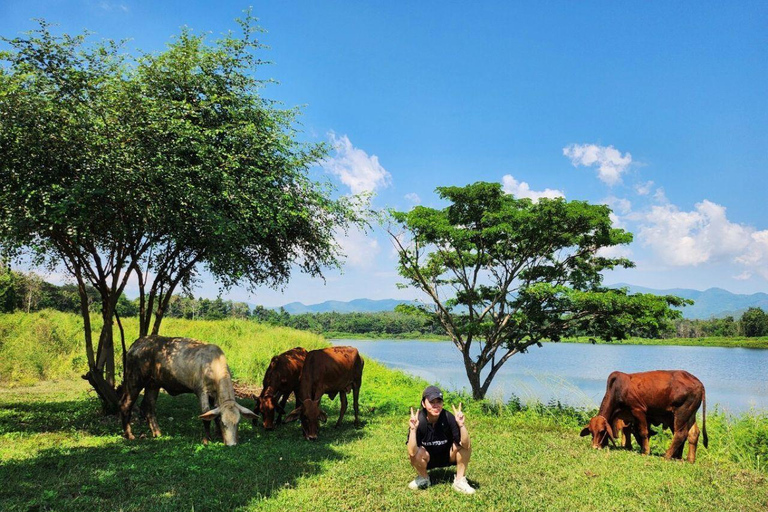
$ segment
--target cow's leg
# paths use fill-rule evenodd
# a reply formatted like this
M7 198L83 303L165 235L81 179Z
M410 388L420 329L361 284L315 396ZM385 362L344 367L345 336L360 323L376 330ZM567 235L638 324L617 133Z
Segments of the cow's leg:
M360 384L353 384L353 406L355 418L354 421L355 428L360 426L359 415L359 398Z
M276 412L276 424L282 424L282 410L284 410L288 400L291 391L284 393L280 393L280 398L278 403L280 407Z
M223 430L221 426L221 417L217 415L214 421L215 423L215 433L216 437L220 437L223 441L224 439L223 434ZM209 404L212 410L217 407L216 398L209 395Z
M337 428L341 425L343 417L347 408L348 403L347 398L347 394L345 391L341 391L339 394L341 405L340 410L340 414L336 426Z
M630 425L625 425L621 430L623 438L623 447L628 450L632 450L632 442L631 437L633 433L633 427Z
M126 384L124 388L124 392L119 405L123 429L123 434L125 438L131 440L135 438L132 433L130 424L132 408L141 390L141 387L136 385Z
M156 403L159 392L159 388L153 387L147 387L144 392L144 396L141 405L141 410L146 418L153 437L159 437L161 433L156 417Z
M203 391L199 396L199 398L202 414L204 414L212 409L208 394ZM210 431L210 420L203 420L202 423L203 423L204 431L203 444L207 445L211 438Z
M666 452L664 457L667 459L676 458L681 458L684 444L689 434L690 425L688 417L683 421L678 413L677 415L676 413L673 424L673 438L669 448Z
M650 453L649 432L647 419L644 411L633 411L633 416L635 417L637 434L639 435L638 442L644 455L648 455Z
M700 431L698 427L694 420L694 422L688 433L688 451L687 458L688 462L693 463L695 462L697 447Z

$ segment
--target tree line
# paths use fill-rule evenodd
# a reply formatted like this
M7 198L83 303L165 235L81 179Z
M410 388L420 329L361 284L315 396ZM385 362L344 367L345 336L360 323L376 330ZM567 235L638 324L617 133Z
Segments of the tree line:
M274 309L257 306L253 309L246 303L218 298L214 299L198 298L188 295L175 295L170 299L166 317L207 320L217 320L231 318L251 319L277 326L282 326L319 333L344 333L371 336L445 336L445 331L436 318L408 305L400 305L394 311L341 313L335 312L291 314L282 308ZM80 302L77 286L73 284L55 285L45 281L42 277L32 272L18 272L5 268L0 268L0 312L23 311L27 312L50 309L66 312L80 313ZM721 318L699 319L677 319L661 333L660 338L745 337L768 336L768 313L758 307L751 307L739 318L732 315ZM117 313L122 318L138 316L139 312L139 299L130 300L123 293L117 304ZM101 296L95 288L87 287L90 312L101 311Z

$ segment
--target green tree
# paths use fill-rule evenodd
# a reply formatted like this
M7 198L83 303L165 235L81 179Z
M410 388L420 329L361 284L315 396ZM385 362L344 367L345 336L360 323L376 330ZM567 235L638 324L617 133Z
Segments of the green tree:
M668 306L680 306L688 302L673 296L658 297L648 294L629 295L626 290L608 289L602 286L602 271L619 267L633 267L632 261L604 256L600 250L631 242L632 234L612 227L607 206L561 199L542 199L537 203L505 194L498 183L478 183L462 187L438 187L439 196L450 203L446 208L436 209L419 206L408 212L390 212L395 224L388 229L399 254L399 271L409 284L427 294L434 306L433 312L462 355L473 396L483 398L497 372L509 358L544 340L559 341L562 337L579 332L606 340L622 339L631 334L655 335L668 321L682 315Z
M212 42L185 29L160 53L133 57L116 41L90 44L86 36L54 35L47 23L23 37L3 40L9 48L0 54L0 126L0 244L7 258L29 253L38 264L65 269L76 281L83 319L89 380L100 396L108 413L116 410L113 322L118 302L131 275L138 279L140 325L138 335L158 332L174 289L190 290L203 267L223 285L279 286L287 281L294 267L315 276L340 263L334 233L356 218L353 199L332 199L330 186L310 180L308 169L326 154L326 146L299 143L295 126L297 109L285 109L260 95L268 80L256 78L261 69L259 30L250 14L240 24L243 33ZM92 341L87 286L98 289L104 326L96 344Z
M743 334L748 337L756 337L768 335L768 316L760 307L751 307L741 316L741 324Z

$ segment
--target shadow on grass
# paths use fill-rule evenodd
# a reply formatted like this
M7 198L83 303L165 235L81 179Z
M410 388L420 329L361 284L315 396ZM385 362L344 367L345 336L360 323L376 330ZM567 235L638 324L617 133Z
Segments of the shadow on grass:
M202 426L197 417L197 401L193 395L173 398L161 395L158 401L158 419L164 437L127 441L116 437L120 432L118 421L112 417L110 425L101 425L97 403L61 402L53 405L13 404L11 414L31 415L36 421L16 427L5 416L0 424L3 433L45 433L65 423L61 417L75 418L65 426L104 437L91 440L100 446L59 446L42 450L32 458L21 460L7 460L0 465L0 489L0 511L23 510L232 510L250 505L296 485L301 478L322 472L328 463L344 459L337 446L360 439L365 433L345 421L341 428L321 427L319 440L311 443L304 440L297 424L282 425L268 434L244 420L239 426L239 445L228 448L218 441L204 447L201 442ZM136 423L135 434L149 432L144 421Z

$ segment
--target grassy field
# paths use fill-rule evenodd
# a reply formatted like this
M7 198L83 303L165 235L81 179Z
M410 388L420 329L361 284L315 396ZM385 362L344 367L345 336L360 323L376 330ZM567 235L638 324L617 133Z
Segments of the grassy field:
M433 488L415 493L405 487L414 475L407 461L405 447L408 407L416 404L425 383L366 360L361 397L362 428L354 429L350 415L339 430L332 427L338 413L338 401L322 400L330 419L316 443L304 442L297 423L285 425L270 433L246 423L240 425L240 445L228 449L219 441L203 447L198 405L193 395L159 397L158 418L164 437L122 440L118 418L101 416L99 402L75 373L56 381L41 381L28 386L0 387L0 506L0 511L55 510L185 510L329 510L412 510L426 506L448 511L491 510L569 511L768 510L768 417L755 415L730 418L720 414L708 414L709 450L700 446L697 464L665 461L661 456L670 441L667 432L653 438L651 457L621 450L591 450L588 439L577 436L590 412L552 406L523 407L474 401L448 394L447 403L464 401L474 450L467 477L479 492L470 498L451 491L452 471L433 470ZM224 346L235 374L243 381L258 382L270 355L297 345L322 346L323 339L288 329L273 330L250 322L210 322L168 323L164 332L201 337ZM45 332L34 319L27 319L29 332ZM148 428L136 418L135 434L148 433ZM37 319L45 326L52 318Z

